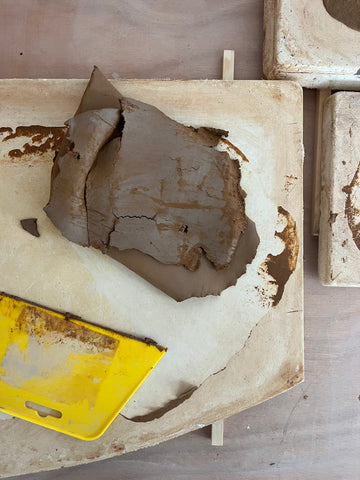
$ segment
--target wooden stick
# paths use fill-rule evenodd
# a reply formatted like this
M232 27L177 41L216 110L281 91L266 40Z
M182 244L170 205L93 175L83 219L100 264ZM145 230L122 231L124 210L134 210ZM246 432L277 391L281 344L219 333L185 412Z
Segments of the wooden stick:
M234 70L235 50L224 50L223 59L223 80L234 80ZM211 437L211 441L213 446L223 446L224 420L220 420L212 424Z
M317 90L317 96L315 128L314 162L313 177L313 187L312 210L312 223L311 227L312 231L312 235L317 236L319 233L320 207L321 189L321 162L322 146L321 148L322 138L321 131L322 131L324 103L331 94L331 89L323 89L321 90Z
M223 59L223 80L234 80L234 67L235 51L233 50L224 50Z
M211 442L212 446L223 446L224 423L224 420L219 420L212 424L211 438Z

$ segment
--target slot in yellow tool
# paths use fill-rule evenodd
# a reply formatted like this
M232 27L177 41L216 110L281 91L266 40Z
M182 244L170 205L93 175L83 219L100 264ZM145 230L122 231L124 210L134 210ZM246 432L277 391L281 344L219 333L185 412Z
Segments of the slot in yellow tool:
M47 309L8 295L0 293L0 410L49 428L86 440L96 439L102 434L160 359L166 350L162 347L113 332L87 323L82 320Z

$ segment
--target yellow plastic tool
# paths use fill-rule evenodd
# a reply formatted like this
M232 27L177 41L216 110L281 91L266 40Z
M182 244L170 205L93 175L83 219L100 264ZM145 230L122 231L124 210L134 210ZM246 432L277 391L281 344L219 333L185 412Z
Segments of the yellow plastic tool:
M0 409L10 414L73 436L86 440L92 440L99 437L109 425L165 352L164 348L129 337L121 335L70 317L4 294L0 294Z

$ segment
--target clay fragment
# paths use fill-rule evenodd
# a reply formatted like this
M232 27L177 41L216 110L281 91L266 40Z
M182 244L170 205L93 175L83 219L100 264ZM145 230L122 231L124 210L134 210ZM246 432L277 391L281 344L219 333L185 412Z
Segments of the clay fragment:
M32 235L36 237L40 237L40 234L38 230L37 223L37 218L26 218L28 219L24 219L20 220L20 223L23 229Z
M246 231L241 235L236 249L229 267L221 270L216 270L211 263L205 256L201 257L200 265L197 271L193 272L182 266L176 265L165 265L159 262L150 256L135 250L120 251L113 248L109 249L108 254L120 262L171 297L180 302L192 297L204 297L208 295L220 295L223 290L236 284L239 277L246 273L246 266L251 263L255 256L259 243L259 239L254 222L247 217L248 224Z
M50 201L44 210L66 238L84 246L94 246L120 261L178 300L194 296L217 294L235 281L246 270L246 265L255 256L258 240L255 229L249 231L252 241L245 247L246 254L235 255L247 224L244 201L240 187L240 171L238 162L231 159L228 154L214 149L221 137L227 135L226 131L203 127L197 129L179 124L153 106L122 96L95 67L91 78L75 116L67 122L68 131L55 161L52 173ZM196 293L183 288L180 294L174 290L190 275L196 275L199 269L198 280L203 279L202 288L195 288L197 280L189 281ZM216 282L204 280L204 272L224 273ZM235 256L236 264L229 269ZM169 268L174 277L169 279Z

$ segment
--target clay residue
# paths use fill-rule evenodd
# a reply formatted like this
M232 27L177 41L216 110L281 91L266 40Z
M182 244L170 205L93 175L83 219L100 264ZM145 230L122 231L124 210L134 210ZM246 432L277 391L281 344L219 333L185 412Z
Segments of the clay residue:
M271 276L273 280L269 282L276 287L276 292L271 297L273 306L278 305L283 295L285 286L292 273L295 272L299 250L299 243L296 226L296 223L288 211L286 211L283 207L279 206L278 211L279 216L286 220L286 226L281 232L276 230L275 236L282 240L284 245L284 249L280 254L275 256L271 254L268 255L265 261L261 266L260 271Z
M345 205L345 214L347 218L348 224L351 231L353 240L358 249L360 249L360 162L351 183L343 188L343 192L347 194Z
M12 133L13 131L14 130L10 127L0 127L0 134L7 133Z
M323 0L324 5L328 13L334 18L348 27L356 31L360 31L360 0Z
M32 235L36 237L40 237L40 234L38 230L37 223L37 219L35 218L26 218L28 219L24 219L20 220L20 223L23 229Z
M338 213L330 212L329 218L328 221L330 225L334 224L335 223L338 216Z
M286 175L285 178L284 188L287 193L290 193L293 189L297 180L298 180L298 177L291 175Z
M79 325L59 315L31 305L26 305L23 308L17 320L15 328L28 333L35 337L39 343L49 342L56 343L66 343L67 339L74 339L90 349L95 349L100 352L115 351L118 344L118 340L114 338L87 328L85 326Z
M7 142L14 139L24 137L30 138L30 141L25 143L22 147L10 150L7 154L12 158L16 158L18 159L30 155L40 155L49 151L57 151L62 143L66 129L65 127L49 127L38 125L34 125L30 126L18 126L15 131L8 127L3 127L0 129L0 133L6 132L9 134L1 140Z
M221 141L222 144L225 144L227 151L231 152L229 153L234 153L239 156L240 156L242 160L248 163L249 163L249 161L247 157L245 155L239 148L234 145L228 140L226 138L222 138Z
M259 239L252 227L247 238L253 242L245 247L244 254L239 254L238 249L247 226L243 193L240 187L241 174L238 161L232 160L228 153L214 149L228 132L218 129L203 127L197 128L187 127L171 119L151 105L124 97L104 78L99 70L95 68L76 115L66 123L69 128L53 166L50 199L45 211L66 238L84 246L93 246L121 261L138 273L145 257L149 257L162 267L182 267L194 274L206 263L220 276L216 287L206 288L211 282L205 281L201 286L200 296L218 293L219 285L232 285L245 270L248 259L254 257ZM174 282L171 276L165 279L165 269L160 268L162 278L147 269L142 275L157 286ZM236 154L245 159L241 151L225 140L226 145L236 150ZM230 268L236 257L238 264ZM228 272L228 277L222 274L223 270ZM184 296L174 293L177 299Z
M194 392L199 388L195 386L194 387L185 392L173 400L169 401L166 405L148 414L137 416L131 418L127 418L126 416L122 414L123 417L133 422L149 422L156 419L161 418L165 414L171 410L176 408L192 396Z

